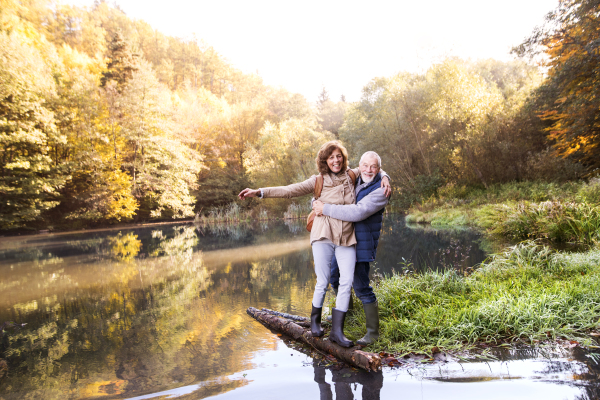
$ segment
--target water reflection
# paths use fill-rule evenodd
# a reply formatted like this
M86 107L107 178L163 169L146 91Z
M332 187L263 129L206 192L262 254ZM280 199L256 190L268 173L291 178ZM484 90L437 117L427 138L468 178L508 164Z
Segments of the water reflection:
M475 232L463 229L452 230L446 229L435 229L429 226L417 225L406 225L404 218L390 217L384 220L382 235L377 252L376 268L383 274L401 273L406 271L419 272L430 270L436 270L457 269L461 271L468 271L484 260L487 254L479 245L480 235Z
M237 397L245 392L272 386L288 395L286 386L309 382L322 398L364 398L379 398L393 381L383 374L327 370L310 362L305 368L283 344L278 337L247 316L245 311L248 306L265 307L295 314L308 315L315 281L311 251L303 220L231 226L160 225L152 227L29 237L0 241L0 322L11 321L25 326L5 328L0 345L0 399L35 398L53 399L101 397L112 398L179 395L200 398L217 395ZM400 261L403 256L415 271L427 267L468 269L486 256L476 243L477 236L467 232L447 232L408 227L399 218L386 218L376 266L381 273L402 272ZM597 373L592 358L583 356L590 366L562 372L589 378ZM290 360L285 381L281 380L282 346ZM255 373L264 367L261 358L277 358L265 375ZM553 371L540 372L551 376Z
M244 379L227 379L231 373L252 368L251 353L272 349L278 341L261 326L248 321L245 311L249 304L298 312L304 311L313 287L312 261L306 240L302 238L275 245L262 238L251 239L238 234L232 236L236 240L259 244L227 249L200 251L202 234L191 224L147 231L119 232L99 237L68 238L57 256L56 239L49 238L49 246L25 246L18 255L5 249L3 271L0 321L15 321L28 324L22 330L6 330L0 351L8 369L0 384L0 398L64 398L66 393L72 398L137 394L205 382L213 382L202 386L202 392L207 396L247 385ZM212 236L206 247L217 247ZM96 241L96 247L89 246L90 240Z
M331 369L334 390L332 391L332 385L326 382L326 377L327 369L315 363L313 366L314 372L314 381L317 383L321 400L331 400L334 398L337 400L354 400L354 391L357 391L357 385L361 386L360 392L362 400L379 400L381 390L383 386L383 375L382 371L374 372L358 371L354 371L348 368L336 369ZM334 391L335 397L333 395Z

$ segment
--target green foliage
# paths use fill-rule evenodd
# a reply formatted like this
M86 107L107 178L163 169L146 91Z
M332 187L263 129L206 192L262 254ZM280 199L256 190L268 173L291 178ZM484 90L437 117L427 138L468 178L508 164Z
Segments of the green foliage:
M462 209L446 208L442 208L426 213L419 211L412 211L406 218L407 223L429 223L433 226L467 226L470 221L468 211Z
M109 81L116 81L119 92L122 92L128 81L132 78L133 72L138 70L137 64L134 56L131 52L127 43L124 39L120 31L117 31L110 44L108 50L108 55L110 60L107 65L106 70L102 73L101 82L101 86L104 88Z
M589 342L585 337L586 330L597 329L600 312L600 251L596 249L583 253L557 253L532 241L527 241L494 256L470 276L464 276L455 271L390 276L380 281L375 289L379 301L381 320L381 338L370 350L375 351L383 350L401 353L416 352L430 353L434 347L442 350L458 350L482 342L494 344L521 339L529 341L560 337ZM363 313L355 313L349 320L348 332L354 337L361 337L364 327Z
M401 190L394 196L393 201L394 205L399 207L402 209L408 209L413 204L423 202L423 201L433 197L437 197L439 189L442 185L444 183L441 177L437 172L431 175L419 175L415 176L413 185L401 188Z
M332 133L336 138L339 138L339 131L344 121L345 114L349 106L350 105L343 100L336 103L330 99L325 87L323 87L322 92L319 96L317 103L317 117L322 129Z
M490 187L494 184L525 179L545 179L552 180L569 179L577 176L577 168L568 168L571 163L559 160L551 153L549 158L538 157L548 148L538 118L528 105L527 100L541 79L536 69L521 62L504 63L492 60L472 63L455 59L449 59L433 66L424 74L401 73L393 77L373 79L364 89L361 101L350 107L340 134L356 159L366 150L375 150L382 157L384 169L391 175L398 190L392 201L401 208L426 200L437 193L437 188L444 184Z
M52 149L65 141L65 136L57 131L53 113L45 103L56 94L56 88L52 76L51 67L47 64L38 50L30 44L27 38L17 33L8 34L0 30L0 229L23 227L27 222L37 220L43 211L53 208L58 204L57 197L59 188L64 184L67 177L62 168L52 161Z
M593 196L598 187L598 183L594 180L590 180L589 184L583 181L566 182L562 183L534 181L514 182L490 185L487 189L480 186L454 185L447 185L438 189L438 198L431 198L427 201L420 204L417 208L424 211L447 205L452 206L466 205L471 207L488 204L495 204L507 202L529 201L538 202L551 200L570 201L580 201L585 196Z

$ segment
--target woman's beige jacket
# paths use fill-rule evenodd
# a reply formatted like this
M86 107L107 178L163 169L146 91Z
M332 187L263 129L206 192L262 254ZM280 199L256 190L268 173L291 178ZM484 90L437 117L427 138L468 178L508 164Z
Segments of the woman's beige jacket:
M332 241L334 244L342 246L351 246L356 244L356 240L354 230L354 223L343 221L322 215L315 217L310 237L311 244L318 240L326 238ZM347 172L338 174L329 173L324 175L323 186L319 200L324 203L338 205L355 204L355 192L354 187L350 178ZM313 175L308 179L302 182L285 186L262 188L263 198L292 198L314 193L314 189L317 175ZM358 168L353 170L357 177L360 173Z

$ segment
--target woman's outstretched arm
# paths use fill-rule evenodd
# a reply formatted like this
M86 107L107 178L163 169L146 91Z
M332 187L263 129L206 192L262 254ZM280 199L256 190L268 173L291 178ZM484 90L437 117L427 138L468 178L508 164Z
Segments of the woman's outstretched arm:
M261 189L254 189L246 188L239 193L238 197L243 200L249 197L261 197L261 193L263 198L290 198L302 196L308 194L313 193L317 176L315 174L308 179L302 182L284 186L260 188Z

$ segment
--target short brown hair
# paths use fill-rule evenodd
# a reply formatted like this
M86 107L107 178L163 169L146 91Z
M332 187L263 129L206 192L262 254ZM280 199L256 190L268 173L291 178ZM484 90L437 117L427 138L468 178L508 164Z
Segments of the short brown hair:
M338 141L329 141L322 145L317 155L316 160L316 165L319 173L324 174L331 172L327 164L327 160L334 150L339 150L342 154L343 158L343 162L341 171L346 171L348 164L348 154L346 148Z

